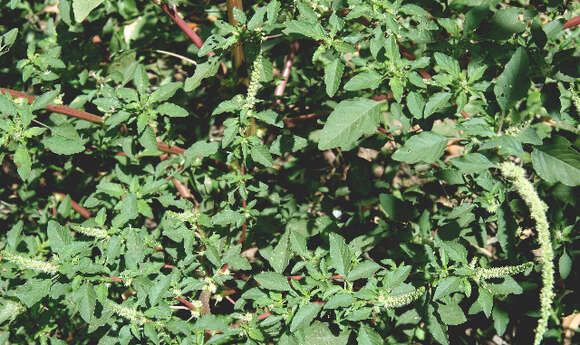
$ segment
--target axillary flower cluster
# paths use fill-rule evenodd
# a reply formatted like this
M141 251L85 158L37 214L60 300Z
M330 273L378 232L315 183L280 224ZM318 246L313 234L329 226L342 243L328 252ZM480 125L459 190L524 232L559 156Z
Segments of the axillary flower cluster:
M552 301L554 296L554 267L553 263L554 255L550 237L549 225L546 216L547 206L539 197L532 183L526 177L524 169L511 162L504 162L501 166L501 171L504 177L508 178L513 181L514 187L529 207L531 216L536 223L536 228L538 235L538 240L540 244L542 264L542 288L540 293L541 315L536 329L534 345L540 344L547 327L548 319L550 314Z
M22 269L29 269L50 274L54 274L58 273L59 266L53 263L45 261L33 259L19 255L11 253L7 251L2 251L0 254L3 260L11 261Z

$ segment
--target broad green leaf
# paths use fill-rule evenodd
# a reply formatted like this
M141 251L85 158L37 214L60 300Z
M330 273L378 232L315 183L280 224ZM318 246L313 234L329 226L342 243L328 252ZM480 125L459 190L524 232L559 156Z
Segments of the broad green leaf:
M462 173L468 174L481 172L486 170L495 166L488 158L481 154L477 153L470 153L460 157L451 158L450 163L460 169Z
M457 60L449 56L439 52L435 52L434 56L436 63L442 70L450 74L455 77L458 77L461 71L459 64Z
M384 344L383 338L370 327L365 324L361 324L359 330L357 338L357 343L360 345L380 345Z
M453 276L445 278L439 282L434 293L433 298L435 300L445 297L452 293L452 292L459 291L461 283L460 278Z
M322 40L325 38L326 34L323 27L317 22L315 23L311 23L299 21L294 20L287 22L286 27L282 32L288 35L293 33L302 35L311 38L315 40Z
M530 84L528 73L529 59L525 48L519 47L508 62L504 70L498 78L494 90L495 96L500 107L504 112L511 108L515 103L526 95L527 95Z
M33 103L31 105L31 110L33 111L44 108L48 105L54 101L59 92L59 90L54 90L45 93L35 99Z
M393 36L394 35L389 35L385 42L385 46L386 54L387 58L392 62L395 63L401 60L399 48Z
M483 311L487 318L488 317L492 314L491 313L493 305L493 297L487 289L482 287L479 287L478 291L479 291L478 297L476 301L479 304Z
M427 314L426 323L427 329L436 341L443 345L449 345L449 339L447 330L447 326L440 323L435 314L435 308L430 304L428 304L427 309Z
M160 300L163 297L169 292L171 281L171 276L160 275L158 280L152 287L149 292L149 299L152 306L155 306Z
M566 279L570 274L572 270L573 262L571 258L568 254L566 250L564 250L561 255L558 262L559 274L562 279Z
M263 272L254 276L254 279L259 283L261 287L268 290L283 291L290 291L291 288L285 276L281 274L273 272Z
M22 180L27 180L29 176L31 171L31 167L32 163L30 155L27 149L24 145L19 145L16 151L15 151L13 159L17 167L17 171Z
M576 186L580 185L580 154L572 148L559 144L554 145L538 147L533 149L531 156L534 169L538 174L543 179L551 183L560 182L569 186Z
M244 217L241 213L231 210L227 209L219 212L212 217L212 223L216 225L222 226L226 226L231 224L237 226L243 224Z
M219 146L219 142L214 142L198 141L186 150L184 154L185 156L192 160L198 157L202 158L207 157L214 154L218 152Z
M160 102L165 101L172 97L182 86L182 82L172 82L162 85L153 92L149 97L149 102Z
M334 233L329 234L330 250L330 260L331 264L336 270L340 275L346 278L348 273L350 272L352 257L349 247L347 246L343 237Z
M301 341L296 345L310 345L314 344L319 345L347 345L349 339L350 331L343 331L335 335L336 332L332 332L329 328L328 324L318 321L314 321L311 326L306 328L304 331L304 337L303 341Z
M247 29L251 31L256 29L262 26L263 25L264 17L266 13L267 9L266 7L259 7L255 12L251 19L248 21L247 25Z
M447 92L440 92L431 96L427 102L424 109L424 118L427 118L436 112L440 110L446 105L447 105L450 98L451 98L451 94Z
M398 149L392 156L393 160L402 161L411 164L421 162L432 163L439 159L443 153L447 144L447 139L441 135L431 132L424 132L413 136L405 142L404 146Z
M527 24L519 19L523 12L521 8L512 7L510 8L504 8L497 11L492 17L490 21L490 31L485 34L486 37L497 40L505 40L510 38L513 34L522 32L526 29Z
M84 283L78 290L73 293L73 300L75 303L83 320L89 324L93 320L96 303L96 293L94 289L92 284L88 283Z
M505 332L509 323L509 314L505 311L501 309L499 309L497 305L493 308L492 316L494 323L494 327L498 335L501 337Z
M252 147L251 152L251 156L254 161L266 167L272 167L273 165L273 159L266 146L261 145L257 145Z
M17 297L23 304L30 308L38 302L43 298L49 294L52 280L48 279L30 279L25 283L19 286L13 290L8 291L8 295Z
M235 95L234 97L228 100L223 101L213 110L212 115L215 115L224 113L228 112L232 113L238 110L240 110L245 102L245 98L241 95Z
M121 211L122 209L122 213L127 219L131 220L134 219L138 217L138 207L137 198L135 193L129 193L122 202L122 206Z
M454 303L450 303L452 304L447 304L439 305L438 310L442 322L447 325L459 325L467 321L467 320L463 311L459 305Z
M139 138L139 142L143 147L149 151L154 152L158 152L158 145L155 133L153 129L149 126L147 126L140 137Z
M0 113L5 114L3 115L15 116L18 112L18 111L12 99L8 98L10 97L1 93L0 91Z
M318 314L322 308L321 304L312 303L308 303L299 307L298 312L294 316L291 323L290 330L292 333L299 329L301 329L309 326Z
M220 318L215 315L208 314L210 315L204 315L196 321L195 325L193 326L193 330L204 330L219 331L227 329L228 325Z
M171 117L187 117L190 113L185 109L177 105L176 105L172 103L166 102L157 107L157 111L162 114L167 115Z
M69 230L58 223L52 220L48 222L47 231L48 238L51 249L56 252L62 255L67 248L73 242L73 238Z
M378 88L382 80L382 76L378 73L371 70L360 73L356 75L352 78L344 85L344 89L348 91L356 91L366 89L370 89L374 90L374 89Z
M355 299L351 294L345 293L340 293L333 296L325 303L324 308L325 309L332 309L343 308L351 306L355 301Z
M320 134L320 140L318 146L320 150L326 150L337 147L350 148L362 136L366 134L371 134L375 132L380 122L380 109L381 103L366 99L361 98L357 99L346 100L339 103L329 117Z
M70 139L60 136L49 136L51 137L46 137L41 141L48 149L54 153L61 155L70 155L74 154L79 153L85 150L84 144L80 141Z
M425 105L425 102L423 98L419 93L412 91L407 95L406 99L406 103L408 108L410 112L415 118L419 119L423 118L423 113Z
M141 64L140 64L136 66L133 82L136 88L140 95L145 95L147 90L148 89L150 85L149 78L146 71L145 67Z
M184 87L184 91L188 92L192 91L198 87L204 79L214 76L217 72L219 67L219 61L216 59L212 59L207 62L197 65L193 76L186 79Z
M272 252L272 255L267 259L276 272L282 274L288 265L290 261L290 247L288 231L287 231L281 236L280 240Z
M256 113L253 113L253 117L270 125L271 125L275 126L283 129L284 125L283 121L277 120L279 119L279 115L273 110L270 109Z
M389 86L393 94L394 99L399 103L401 102L403 93L404 91L404 85L402 81L398 78L391 78L389 81Z
M354 281L359 279L368 278L366 279L373 277L374 273L381 268L378 264L372 261L366 260L353 267L351 271L348 273L347 278L350 281Z
M277 136L270 146L270 153L281 156L285 153L290 153L298 151L308 146L308 140L299 136L293 135L286 135L282 134L282 135Z
M340 58L336 58L330 63L325 66L324 70L325 76L324 74L325 86L326 92L329 97L333 97L339 88L342 77L344 71L344 67L345 67Z
M90 13L92 11L105 1L103 0L72 0L72 6L74 17L76 22L79 23L83 22Z
M7 52L8 52L11 47L15 41L18 35L18 28L14 28L0 36L0 56L1 56Z

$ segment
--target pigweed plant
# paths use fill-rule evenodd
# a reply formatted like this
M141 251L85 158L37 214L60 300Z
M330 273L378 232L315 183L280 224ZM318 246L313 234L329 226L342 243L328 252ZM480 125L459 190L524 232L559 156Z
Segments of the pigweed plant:
M580 118L580 3L572 1L314 0L197 1L177 0L0 0L0 230L0 344L485 344L578 344L579 276L572 267L579 252Z

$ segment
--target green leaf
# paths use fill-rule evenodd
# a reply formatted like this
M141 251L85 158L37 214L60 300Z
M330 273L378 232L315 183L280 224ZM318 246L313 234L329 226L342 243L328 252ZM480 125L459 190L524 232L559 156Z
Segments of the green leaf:
M255 12L251 19L248 21L247 25L247 29L250 30L255 30L263 25L264 17L266 13L267 9L266 7L259 7Z
M8 98L10 97L1 93L0 91L0 113L5 114L3 115L15 116L18 112L18 111L12 99Z
M290 247L288 231L287 231L281 236L280 240L272 252L272 255L268 258L267 258L270 264L274 269L278 273L282 274L288 265L290 260Z
M366 89L370 89L374 90L374 89L378 88L382 80L382 76L378 73L371 70L360 73L356 75L352 78L344 85L344 89L348 91L354 91Z
M451 276L446 278L445 278L438 283L437 287L433 296L433 299L436 300L440 299L452 293L460 290L461 281L459 277Z
M172 103L166 102L162 104L156 109L159 113L173 117L187 117L190 113L185 109L179 106Z
M407 95L406 99L406 103L408 108L410 112L415 118L419 119L423 118L423 113L425 105L425 102L423 98L420 94L413 91Z
M385 42L386 57L392 62L397 62L401 60L399 48L393 36L391 35L390 35Z
M307 327L311 324L314 319L318 314L322 308L321 304L312 303L308 303L301 306L298 311L294 316L291 323L290 330L293 334L297 330Z
M383 338L370 327L365 324L361 324L359 330L357 338L357 343L360 345L380 345L384 344Z
M508 62L504 70L498 78L494 90L495 96L500 107L504 112L512 107L515 103L526 95L527 95L530 84L528 73L529 59L525 49L523 47L519 47Z
M489 291L485 288L481 287L480 286L478 290L479 292L478 297L476 301L476 303L478 303L482 309L484 313L488 319L490 317L493 305L493 297Z
M182 86L182 82L170 82L160 86L158 89L157 89L150 95L148 100L153 103L165 101L171 98Z
M315 40L322 40L325 38L326 34L323 27L317 22L315 23L311 23L293 20L286 23L286 27L282 32L287 35L292 34L299 34L311 38Z
M429 332L437 342L443 345L450 345L449 341L447 329L448 327L440 323L436 316L434 307L430 304L428 304L427 311L427 316L426 321L427 329Z
M468 174L481 172L486 170L495 166L488 158L481 154L477 153L470 153L463 156L450 159L450 163L460 169L462 173Z
M89 323L93 320L96 303L96 293L91 283L84 283L78 290L73 293L73 299L79 311L79 313L85 322Z
M254 279L259 283L261 287L268 290L283 291L290 291L291 288L285 276L281 274L273 272L263 272L254 276Z
M48 105L53 102L55 98L58 94L60 90L54 90L45 93L35 99L33 103L31 105L31 110L33 111L45 108Z
M319 345L347 345L349 339L350 331L345 331L339 332L336 336L329 328L328 324L318 321L314 321L311 326L306 328L304 331L304 340L300 341L299 345L310 345L314 344Z
M14 28L0 36L0 56L1 56L7 52L8 52L11 47L15 41L18 35L18 28Z
M558 263L559 273L562 279L566 279L570 274L572 269L573 263L573 262L571 258L568 254L566 250L563 250L562 254L559 259Z
M139 213L138 212L138 205L137 198L135 193L129 193L122 202L122 206L121 208L123 216L130 220L137 218Z
M435 52L434 56L436 63L441 69L441 70L446 72L450 74L455 77L459 77L461 70L459 64L457 60L449 56L439 52Z
M153 129L149 126L147 126L140 137L139 138L139 142L143 147L149 151L154 152L158 152L158 145L155 133Z
M308 140L299 136L293 135L284 135L284 134L276 137L274 141L270 146L270 153L281 156L285 153L290 153L298 151L308 146Z
M447 92L440 92L431 96L425 106L424 111L424 115L423 113L424 118L427 118L436 112L442 109L444 106L448 104L449 99L451 98L451 94Z
M330 63L325 65L324 71L325 75L324 74L325 86L326 92L329 97L333 97L339 88L342 77L344 71L344 67L345 67L340 58L336 58Z
M421 162L432 163L439 159L443 153L447 144L447 139L441 135L431 132L424 132L413 136L405 142L404 146L398 149L392 156L393 159L399 161L403 161L410 164Z
M56 154L61 155L71 155L82 152L85 150L84 144L80 141L73 140L69 139L59 136L51 136L43 139L42 142L49 150Z
M354 266L347 276L347 280L352 281L365 278L371 278L377 270L378 270L382 267L373 261L366 260Z
M272 167L273 165L273 159L266 146L262 145L256 145L252 147L251 152L251 156L254 161L261 164L266 167Z
M149 293L149 299L152 306L155 306L160 300L163 297L171 290L169 290L171 283L171 276L160 275L160 277L150 290Z
M14 162L17 166L17 171L22 180L27 180L30 175L32 162L30 155L27 149L24 145L19 145L17 149L14 154Z
M498 308L497 305L493 308L492 318L493 316L494 326L495 330L496 328L497 334L502 337L506 330L509 323L509 314L503 310Z
M329 117L320 134L320 140L318 146L320 150L326 150L337 147L349 148L362 136L366 134L371 134L375 132L380 122L380 109L381 103L366 99L361 98L357 99L345 100L339 103Z
M576 186L580 185L580 153L571 148L561 144L538 147L533 149L531 156L534 169L538 174L543 179L551 183L560 182L569 186Z
M208 314L210 315L204 315L199 319L198 319L193 327L193 330L204 330L219 331L227 329L228 325L221 319L214 315Z
M197 65L193 76L186 79L184 87L184 91L188 92L192 91L198 87L204 79L214 76L217 72L219 67L219 60L215 59L212 59L207 62Z
M442 322L447 325L459 325L467 321L464 313L459 305L455 303L450 303L452 304L447 304L439 305L438 310Z
M8 291L8 295L17 297L23 304L30 308L38 302L43 298L49 294L52 280L48 279L40 280L42 279L29 279L25 284L18 286L15 290Z
M340 293L333 296L325 303L324 308L325 309L332 309L343 308L351 306L355 301L355 299L351 294L345 293Z
M337 273L346 278L348 273L350 272L352 257L349 247L347 246L343 237L334 233L329 234L330 250L330 262L332 266L336 269Z
M491 30L484 35L487 37L496 40L508 40L513 34L523 32L527 25L519 19L522 12L522 8L512 7L510 8L504 8L497 11L490 20L490 26Z
M103 0L72 0L73 2L72 6L74 17L76 22L79 23L83 22L90 13L92 11L105 1Z
M63 227L58 223L52 220L48 222L47 231L48 238L51 249L60 255L65 252L68 246L70 246L73 241L73 238L70 232L67 228Z
M389 81L389 86L393 94L394 99L399 103L401 102L403 93L404 91L404 85L402 81L398 78L391 78Z
M146 71L145 67L141 64L139 64L136 68L133 80L133 82L137 90L140 95L145 95L149 86L150 86L149 78Z
M216 154L219 148L219 142L212 142L198 141L186 150L184 154L187 158L192 160L198 157L202 158L207 157L211 155Z

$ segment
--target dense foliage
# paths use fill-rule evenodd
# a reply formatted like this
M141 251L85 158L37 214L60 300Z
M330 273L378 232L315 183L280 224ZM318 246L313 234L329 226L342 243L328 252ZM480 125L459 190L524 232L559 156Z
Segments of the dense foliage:
M573 270L579 249L580 121L580 2L549 0L306 0L204 1L172 0L0 0L0 230L0 344L466 344L579 344L580 275Z

